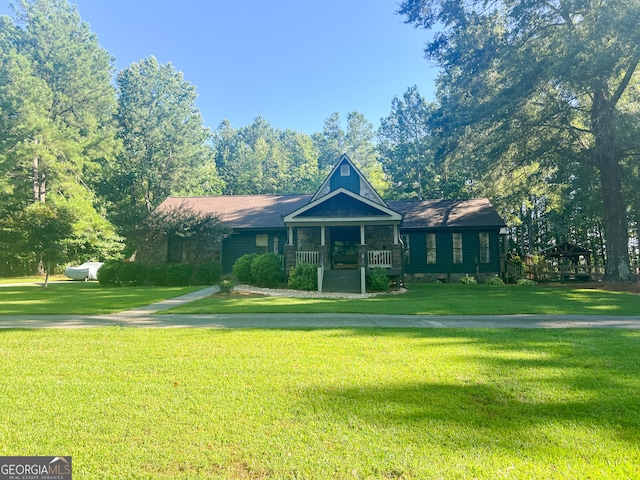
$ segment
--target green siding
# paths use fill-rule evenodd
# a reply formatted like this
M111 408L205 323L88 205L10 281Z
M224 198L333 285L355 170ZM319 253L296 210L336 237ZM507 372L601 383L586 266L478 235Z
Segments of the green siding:
M333 175L330 180L330 190L334 191L342 187L356 194L360 195L360 178L355 169L350 166L350 172L349 176L342 176L341 171L342 165L348 164L348 161L343 161L338 167L335 171Z
M248 254L257 253L256 238L256 234L268 234L269 240L267 252L274 253L274 239L276 235L279 237L278 244L278 254L284 254L284 246L286 242L286 230L281 230L248 231L234 233L223 240L221 262L225 273L231 272L235 261L243 255Z
M499 272L499 247L499 236L497 231L489 231L490 263L480 263L480 247L479 232L488 230L452 230L443 231L423 230L409 232L410 256L410 263L405 265L405 273L444 274L448 273L459 274L473 274L477 271L481 273ZM435 264L427 264L426 233L436 233L437 260ZM463 263L453 263L453 233L462 233L463 257Z

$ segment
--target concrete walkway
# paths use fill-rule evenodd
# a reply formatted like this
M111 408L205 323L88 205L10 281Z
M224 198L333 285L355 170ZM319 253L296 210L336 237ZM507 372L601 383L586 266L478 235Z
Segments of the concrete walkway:
M174 314L154 315L154 313L209 296L217 291L217 287L209 287L189 294L131 310L114 314L94 315L22 315L0 316L0 328L81 328L110 326L131 327L176 328L201 327L213 328L300 329L337 328L555 328L607 328L640 329L640 316L624 317L612 316L562 315L491 315L435 316L348 314L206 314L182 315Z

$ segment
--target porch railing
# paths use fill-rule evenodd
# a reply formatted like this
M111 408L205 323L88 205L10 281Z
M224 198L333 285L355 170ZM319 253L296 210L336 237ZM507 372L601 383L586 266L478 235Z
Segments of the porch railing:
M307 263L313 265L318 265L318 251L296 251L296 265L303 263Z
M370 268L392 268L392 250L368 250L368 264Z

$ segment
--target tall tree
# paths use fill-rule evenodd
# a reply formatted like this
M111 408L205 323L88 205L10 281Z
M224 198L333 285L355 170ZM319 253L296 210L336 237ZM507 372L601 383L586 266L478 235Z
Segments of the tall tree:
M115 95L111 82L113 70L112 58L100 45L88 25L82 21L75 6L69 4L67 0L20 0L15 10L15 21L13 26L1 21L7 29L2 34L4 82L2 117L8 130L2 131L3 167L13 168L13 173L30 171L33 200L44 202L48 191L56 191L67 178L87 178L99 159L113 154L116 144L111 119L115 109Z
M353 111L347 114L347 126L345 138L345 151L380 195L385 197L388 186L388 181L382 167L375 144L375 133L373 124L364 117L364 115L356 111Z
M117 75L118 101L118 135L123 145L123 152L118 158L110 181L115 187L113 201L121 207L127 218L120 218L118 222L133 227L138 220L153 210L169 195L178 191L184 192L184 186L192 183L192 177L199 172L207 172L209 176L208 183L212 189L208 194L218 193L222 183L217 181L213 163L213 153L209 144L210 135L195 104L197 96L195 87L183 79L183 73L175 70L171 63L162 65L153 56L131 65Z
M537 151L544 158L559 158L549 153L563 151L565 157L584 168L596 168L599 175L606 243L606 279L627 281L630 277L628 246L627 206L623 194L623 165L628 157L640 153L640 140L623 131L634 109L623 108L623 104L639 102L633 86L640 57L640 3L636 0L622 0L618 2L554 0L536 0L525 2L517 0L484 1L404 0L399 10L410 24L429 29L444 27L427 43L426 56L443 68L439 83L439 96L444 118L453 137L470 125L476 133L491 131L495 135L490 140L499 156L521 137L550 139Z
M74 260L102 258L118 250L118 241L92 190L103 163L114 157L117 147L113 117L115 110L115 90L111 83L113 71L112 58L100 45L87 24L81 20L76 7L63 0L20 0L14 10L14 18L0 17L0 223L6 226L17 225L16 217L27 218L30 211L29 203L53 203L70 211L74 217L72 239L76 244ZM11 264L22 255L7 248L3 260Z
M314 134L313 139L319 151L319 167L327 173L327 168L332 168L339 157L344 153L348 154L354 163L363 173L378 192L384 196L388 186L388 182L382 168L375 145L375 135L373 124L357 111L352 111L347 116L346 129L342 128L340 114L336 112L325 120L323 132Z
M323 178L319 169L318 160L319 154L313 143L312 139L308 134L287 130L282 133L280 137L288 157L288 174L283 185L282 193L315 193Z
M262 117L257 117L252 124L235 130L227 120L223 121L214 134L215 159L221 176L226 183L226 193L234 195L245 194L275 194L312 193L319 183L318 154L310 137L305 134L289 130L283 131L275 128Z
M434 106L428 103L418 91L417 86L413 86L406 91L402 98L394 97L392 101L391 112L389 116L382 119L378 135L380 142L378 147L381 153L381 159L383 167L390 179L391 185L391 195L398 198L437 198L442 195L432 193L437 190L437 177L434 166L433 141L433 133L429 122Z
M345 152L345 138L346 134L341 124L341 120L339 112L335 112L324 120L323 131L320 133L314 134L313 138L316 143L320 153L318 161L319 168L324 171L332 168L337 159Z

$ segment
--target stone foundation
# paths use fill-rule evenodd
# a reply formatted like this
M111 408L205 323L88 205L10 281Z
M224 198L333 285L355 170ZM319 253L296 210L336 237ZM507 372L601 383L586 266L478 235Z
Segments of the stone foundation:
M404 273L404 279L406 283L434 283L438 282L443 283L458 283L461 277L470 276L476 277L476 275L472 273L464 274L466 273ZM481 273L477 275L477 279L478 283L484 283L489 278L499 276L499 272L488 272L486 273Z

